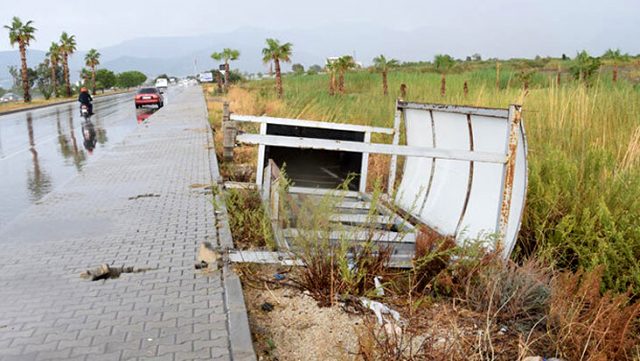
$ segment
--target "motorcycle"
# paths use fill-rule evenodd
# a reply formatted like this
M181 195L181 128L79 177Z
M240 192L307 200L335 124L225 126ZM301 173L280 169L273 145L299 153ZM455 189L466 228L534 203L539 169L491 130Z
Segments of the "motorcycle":
M86 120L88 120L91 116L88 106L85 104L81 104L80 111L81 116Z

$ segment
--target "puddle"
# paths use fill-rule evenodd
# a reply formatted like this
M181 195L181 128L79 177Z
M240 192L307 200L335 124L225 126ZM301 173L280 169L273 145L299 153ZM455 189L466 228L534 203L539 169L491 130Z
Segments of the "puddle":
M133 119L135 113L130 94L125 94L104 99L99 97L95 102L95 114L86 122L80 115L76 104L68 104L0 116L0 198L3 202L0 206L0 229L29 207L39 201L57 187L83 171L86 165L96 160L104 151L120 141L138 126Z

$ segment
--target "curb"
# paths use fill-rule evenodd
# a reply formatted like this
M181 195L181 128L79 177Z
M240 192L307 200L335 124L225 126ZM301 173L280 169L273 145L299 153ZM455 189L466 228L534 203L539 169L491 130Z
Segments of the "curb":
M72 100L68 100L57 102L47 104L39 105L23 108L16 109L5 111L0 112L0 116L2 116L21 112L28 111L36 110L44 108L73 103L78 101L73 99ZM93 98L105 98L130 93L130 91L125 92L121 92L112 94L101 95L97 95Z
M250 330L248 316L243 295L240 279L236 273L225 264L223 268L223 283L225 290L225 300L228 316L228 326L231 355L231 359L235 361L255 361L256 357Z
M224 293L224 302L227 315L227 330L229 334L229 344L231 361L257 361L250 330L248 316L239 276L225 263L222 269L222 278ZM233 248L233 242L228 221L228 212L221 191L214 190L214 210L217 228L219 246L225 250ZM222 186L213 139L213 130L209 125L208 113L205 100L204 109L206 127L211 130L207 132L210 146L208 150L211 176L215 186Z

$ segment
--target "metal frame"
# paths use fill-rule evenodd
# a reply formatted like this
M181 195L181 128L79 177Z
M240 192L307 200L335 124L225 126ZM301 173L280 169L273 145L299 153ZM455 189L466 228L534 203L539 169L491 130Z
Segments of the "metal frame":
M351 141L330 140L324 139L282 136L274 135L262 135L245 133L237 136L237 140L243 143L264 145L304 149L314 149L366 153L385 154L389 155L434 158L504 164L508 158L503 154L486 152L451 150L434 148L410 146L376 143L366 143Z
M523 214L522 210L526 194L528 170L526 164L527 145L526 136L522 120L521 105L511 105L508 109L482 108L436 104L425 104L397 101L397 112L401 113L403 120L407 123L406 110L419 110L427 112L431 118L435 148L435 130L433 122L433 114L439 112L466 115L469 131L469 145L470 153L479 153L474 149L472 119L476 116L503 119L507 125L505 138L504 153L500 191L499 210L495 228L499 243L495 245L502 251L505 258L509 256L515 244L515 238L520 227ZM512 218L513 190L516 172L516 162L519 146L524 153L524 188L521 192L523 201L517 220ZM461 226L466 213L473 182L474 163L479 161L476 159L469 159L469 176L467 184L467 191L455 232L444 235L460 236L462 231ZM425 196L417 216L412 212L419 220L425 221L420 215L423 211L429 197ZM506 239L509 226L517 222L515 234L510 234L511 239ZM435 158L434 156L428 187L430 191L435 169ZM390 179L389 195L393 193L392 184ZM440 233L443 232L436 226L431 227Z
M230 120L234 121L245 122L261 123L291 126L307 127L311 128L328 129L360 132L367 133L365 132L387 134L393 134L394 130L390 128L367 126L363 125L329 122L325 122L310 120L296 119L282 118L263 116L257 116L245 115L231 114Z
M364 143L371 143L371 133L392 134L397 133L394 129L388 128L349 124L324 122L307 120L259 116L242 115L230 114L229 121L249 122L260 123L260 135L265 136L268 124L305 127L310 128L350 131L364 133ZM258 160L256 178L256 185L261 186L263 182L263 175L261 171L265 167L264 160L265 149L267 145L272 145L262 142L253 143L258 145ZM362 192L366 191L368 168L369 153L362 151L362 160L360 172L360 179L358 191Z
M433 103L429 104L425 103L408 102L399 100L396 108L400 110L403 109L432 110L433 111L455 113L473 115L501 118L508 118L510 112L506 109L483 107L475 107L440 104Z
M481 215L483 208L478 206L478 193L470 200L472 189L476 184L474 163L497 164L502 166L498 212L495 228L506 258L512 251L522 218L522 209L526 197L527 175L526 158L527 146L520 105L512 105L507 109L486 108L437 104L424 104L397 100L393 129L356 125L293 119L236 115L229 116L229 121L260 122L260 134L247 133L236 136L236 141L259 145L258 175L256 181L259 188L269 187L263 174L264 148L268 146L353 152L363 153L359 192L346 192L343 196L359 198L365 195L367 180L369 154L385 154L391 156L388 183L388 196L395 194L395 180L397 172L397 159L398 155L413 158L428 158L432 160L428 179L413 178L415 182L428 187L417 214L407 209L402 209L444 236L460 236L465 225L473 224L473 219L477 219L475 230L480 229L493 216L493 209L486 217ZM445 212L443 230L437 224L430 224L422 212L431 212L425 207L431 193L435 194L431 198L442 195L444 178L442 172L457 169L455 177L459 180L462 172L470 172L465 178L467 192L465 196L454 196L455 202L462 202L459 218L455 219L455 226L448 215L457 212L457 205L442 208ZM360 132L364 133L364 142L271 135L266 134L267 124L273 124ZM424 111L431 120L432 143L413 137L420 145L400 145L400 131L403 119L408 130L407 110L412 110L414 127L420 114L413 111ZM462 130L460 123L446 123L462 118L454 115L439 115L436 122L433 115L443 113L465 115L465 137L469 137L468 149L458 147L465 143L451 139L436 143L436 128L449 130L448 137L458 136L449 132ZM522 172L522 163L516 167L519 152L524 152L524 190L518 189L517 200L522 199L522 204L518 204L518 220L512 217L513 190L516 172ZM487 143L487 135L496 134L492 129L502 129L501 119L505 120L507 134L503 153ZM336 191L310 188L290 187L290 193L321 195ZM393 134L392 144L371 143L371 133ZM345 214L335 216L336 221L362 223L365 217ZM397 214L389 209L377 210L386 216L377 217L382 224L393 219L397 220ZM477 165L479 172L493 178L498 177L496 167ZM475 205L470 211L476 218L465 218L470 201ZM474 138L486 140L474 148ZM434 173L439 173L438 186L434 185ZM465 168L455 161L469 162L469 166ZM447 204L446 195L437 202ZM497 188L488 186L488 191L496 193ZM519 188L522 183L521 174L518 174ZM458 188L465 187L458 182L453 184ZM475 125L475 116L482 122ZM481 131L474 135L475 126ZM513 222L517 222L515 235ZM454 225L456 230L448 231ZM495 139L504 139L500 135ZM405 162L405 176L407 171Z

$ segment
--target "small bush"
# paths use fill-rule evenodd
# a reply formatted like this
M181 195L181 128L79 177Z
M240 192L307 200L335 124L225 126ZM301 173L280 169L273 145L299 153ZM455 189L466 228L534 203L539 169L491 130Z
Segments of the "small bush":
M628 294L613 295L611 292L601 293L603 267L588 272L582 271L575 273L566 272L554 279L549 312L549 338L555 348L557 355L568 360L631 360L637 358L638 346L640 342L640 302L631 300Z
M467 283L464 299L470 309L483 314L501 324L513 325L518 331L527 332L544 319L546 314L548 301L550 296L551 271L538 262L528 261L519 266L511 262L506 262L496 257L493 262L489 263L482 267L472 280Z
M273 247L271 224L262 207L260 195L256 190L250 189L230 189L226 191L226 203L228 210L230 227L236 247L243 249L262 247L268 246Z

